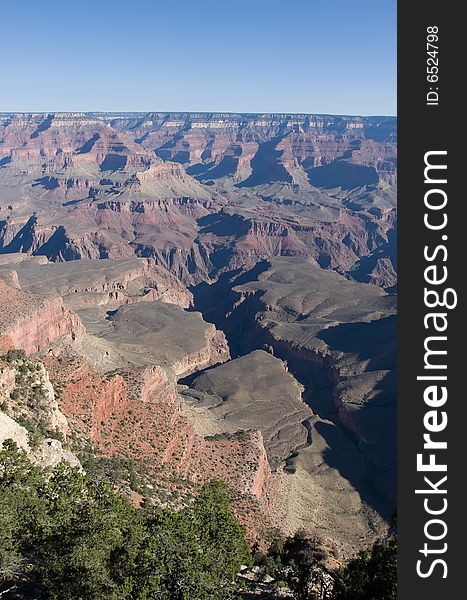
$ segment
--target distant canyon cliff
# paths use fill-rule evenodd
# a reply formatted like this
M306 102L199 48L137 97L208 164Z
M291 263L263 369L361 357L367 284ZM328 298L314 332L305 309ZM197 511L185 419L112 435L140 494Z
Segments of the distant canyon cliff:
M55 113L51 114L0 114L0 252L26 252L56 260L91 258L153 257L188 285L217 278L219 274L273 256L310 256L323 268L332 268L355 279L388 288L395 286L396 160L396 119L385 117L339 117L324 115L258 115L186 113L108 114Z

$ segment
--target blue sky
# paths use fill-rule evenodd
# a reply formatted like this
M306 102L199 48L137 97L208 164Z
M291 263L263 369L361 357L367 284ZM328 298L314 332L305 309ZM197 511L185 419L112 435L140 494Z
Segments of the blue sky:
M68 0L6 0L0 7L2 30L0 38L0 111L168 111L295 112L386 115L396 113L396 0L172 0L80 0L75 2Z

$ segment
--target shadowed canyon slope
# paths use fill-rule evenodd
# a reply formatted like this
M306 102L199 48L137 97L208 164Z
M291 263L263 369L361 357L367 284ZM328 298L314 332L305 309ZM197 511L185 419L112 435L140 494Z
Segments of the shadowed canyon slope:
M11 372L32 360L40 362L37 368L54 387L53 406L67 422L63 452L73 452L86 466L91 458L112 471L116 484L135 501L180 507L188 502L209 478L224 478L233 493L235 510L247 527L251 538L262 544L276 527L290 534L301 528L319 531L348 556L383 532L394 505L395 439L396 125L394 118L315 115L258 115L187 113L57 113L49 114L0 114L0 350ZM32 432L18 423L11 399L19 394L12 374L6 385L0 433L13 430L24 445ZM129 460L136 472L126 479L117 468ZM32 359L7 352L21 347Z
M311 409L310 415L301 422L308 432L308 443L301 447L297 444L286 461L286 485L296 490L293 495L295 507L287 516L303 514L303 506L314 507L323 487L327 498L320 510L333 506L334 516L354 511L347 504L352 495L343 481L350 482L367 504L388 518L395 504L396 420L395 371L396 341L395 320L395 297L376 286L349 281L337 273L321 269L308 258L281 258L268 260L251 270L220 279L216 284L199 286L195 294L205 317L226 332L233 356L240 355L244 361L254 349L261 349L286 362L288 368L304 387L302 398ZM214 377L217 371L228 368L229 364L207 371L206 375L193 381L195 389L217 393L224 401L225 420L232 419L228 405L233 405L233 418L241 416L236 400L237 379L231 385L226 373L218 383ZM260 385L261 378L256 375L251 379L251 391L267 398L271 392L268 384ZM270 409L260 419L266 428L275 415ZM348 527L344 521L332 520L332 530ZM279 390L274 406L278 410L282 395ZM219 411L214 399L210 401L214 413ZM289 412L293 413L293 404L288 400ZM243 381L240 389L249 385Z

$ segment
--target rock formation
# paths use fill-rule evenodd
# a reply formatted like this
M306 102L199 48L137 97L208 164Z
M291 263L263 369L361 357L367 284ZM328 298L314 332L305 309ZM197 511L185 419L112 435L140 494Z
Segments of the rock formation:
M312 416L312 412L302 400L301 395L303 388L286 369L285 363L263 351L257 350L251 353L235 359L208 370L196 377L188 388L183 391L183 396L190 400L190 404L198 416L213 422L212 426L217 426L219 430L233 433L239 430L247 430L253 426L261 430L270 463L275 468L288 458L293 451L307 444L307 427L302 423Z
M63 460L74 466L80 466L77 457L69 450L64 448L62 443L69 432L68 422L65 416L59 409L52 384L42 363L28 358L23 353L13 350L0 357L0 448L5 440L11 440L27 453L33 462L44 468L54 466Z
M69 336L74 340L84 332L80 319L66 308L61 298L55 298L49 299L14 288L8 286L0 280L0 350L3 351L11 349L20 348L29 353L39 352L43 350L56 340L64 336Z
M192 294L172 275L162 267L156 265L154 259L144 259L132 258L121 260L113 260L105 259L97 261L84 260L58 263L49 262L45 257L29 257L23 253L0 255L0 279L13 278L18 288L46 297L62 297L68 308L74 311L88 307L105 306L107 310L115 309L122 305L135 302L159 300L186 308L192 304ZM19 257L23 257L20 263Z
M263 430L267 450L270 422L277 427L288 424L284 440L295 443L288 456L282 455L283 475L277 487L276 515L281 514L282 527L289 531L311 527L334 541L346 556L370 541L373 533L385 531L383 518L389 519L395 505L395 296L386 293L377 286L353 282L336 273L319 268L310 258L272 258L250 270L235 272L208 286L198 286L194 300L206 317L226 332L233 356L240 356L187 382L190 388L182 393L192 400L198 416L211 413L217 426L219 418L223 427L242 422L243 416ZM301 411L294 420L294 402L268 373L264 381L252 358L266 354L256 349L266 349L269 362L285 361L288 371L303 385L302 404L307 412ZM280 435L271 438L274 446L283 441ZM236 374L235 364L242 364L242 376ZM304 442L300 443L297 434L301 429Z
M180 507L191 501L202 483L213 478L225 479L233 495L235 509L252 537L262 545L273 527L290 534L303 527L317 531L348 556L382 533L394 505L396 218L396 124L393 118L308 115L169 113L53 113L45 114L0 114L0 352L14 362L0 364L3 400L0 416L0 439L12 438L41 464L81 460L95 477L105 476L135 501ZM28 411L17 402L19 380Z
M26 252L52 259L151 257L189 285L217 277L221 272L276 255L311 255L322 267L350 273L357 272L361 259L372 256L370 281L387 288L395 285L394 251L379 256L379 249L392 242L395 225L396 137L395 119L301 115L147 114L136 115L72 114L0 115L0 244L3 252Z

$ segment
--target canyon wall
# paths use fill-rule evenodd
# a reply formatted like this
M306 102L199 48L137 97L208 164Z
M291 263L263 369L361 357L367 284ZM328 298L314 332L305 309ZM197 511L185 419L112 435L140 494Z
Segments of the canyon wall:
M151 257L188 285L217 278L219 274L273 256L310 256L324 268L331 268L355 278L389 288L395 285L396 159L396 122L390 117L335 117L322 115L125 114L0 114L0 252L22 252L46 256L52 260Z

